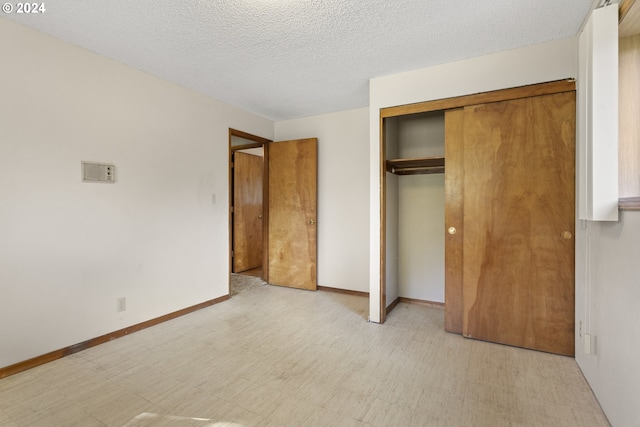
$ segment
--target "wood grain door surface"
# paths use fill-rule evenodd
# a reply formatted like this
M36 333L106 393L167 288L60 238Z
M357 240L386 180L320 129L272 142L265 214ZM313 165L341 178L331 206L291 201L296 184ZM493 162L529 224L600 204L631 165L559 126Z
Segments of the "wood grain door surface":
M309 290L316 290L317 284L317 138L305 139L270 143L268 147L268 200L269 208L268 231L268 280L271 284Z
M234 165L233 169L234 179L233 245L233 272L237 273L263 266L263 178L264 162L263 157L239 152L234 152Z
M575 164L575 91L472 106L464 108L464 161L463 336L570 356L574 354L574 278Z
M445 112L445 157L446 161L445 174L445 279L445 331L459 334L463 333L463 277L464 205L464 108L449 110Z

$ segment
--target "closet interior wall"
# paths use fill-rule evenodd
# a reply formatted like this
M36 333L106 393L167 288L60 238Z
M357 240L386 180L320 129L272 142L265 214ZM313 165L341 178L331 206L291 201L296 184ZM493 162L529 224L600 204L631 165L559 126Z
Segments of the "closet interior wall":
M385 290L386 302L387 308L395 302L399 297L399 274L398 270L399 252L399 176L386 171L385 179L386 217L386 233L385 238L386 242L385 281L386 286ZM386 159L392 159L399 158L398 123L398 118L396 117L384 120Z

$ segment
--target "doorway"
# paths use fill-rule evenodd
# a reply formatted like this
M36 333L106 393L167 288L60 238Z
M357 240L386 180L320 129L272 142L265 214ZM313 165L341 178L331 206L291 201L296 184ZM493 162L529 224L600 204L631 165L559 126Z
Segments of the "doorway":
M266 228L263 223L267 215L264 203L265 169L265 145L272 141L234 129L229 129L229 198L230 261L230 276L229 295L233 296L264 284L264 266L266 255L264 250L266 242Z
M262 270L263 256L263 186L264 156L262 147L238 150L233 152L233 253L232 272L237 273L251 272L251 275L262 275L256 272Z
M317 290L317 138L310 138L275 142L240 131L229 129L229 196L230 264L231 280L247 276L256 278L274 285L309 290ZM230 281L230 296L234 292Z

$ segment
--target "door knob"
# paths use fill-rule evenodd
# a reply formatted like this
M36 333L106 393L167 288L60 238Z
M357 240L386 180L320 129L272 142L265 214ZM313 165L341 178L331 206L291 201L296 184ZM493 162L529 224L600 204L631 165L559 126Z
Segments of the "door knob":
M316 223L315 219L309 219L307 222L307 224L312 225L316 224Z
M569 231L564 231L561 233L561 237L565 240L568 240L572 238L572 233Z
M448 233L452 235L456 234L457 230L455 227L449 227L447 231L448 231Z

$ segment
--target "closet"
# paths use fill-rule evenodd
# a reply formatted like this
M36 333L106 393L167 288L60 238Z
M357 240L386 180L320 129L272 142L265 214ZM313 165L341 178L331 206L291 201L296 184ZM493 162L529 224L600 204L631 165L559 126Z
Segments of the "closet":
M385 124L388 159L386 163L387 183L387 247L389 255L393 260L388 271L388 302L393 303L405 299L423 302L444 302L444 237L441 231L444 224L444 112L427 112L389 118Z
M443 169L444 219L440 225L444 256L445 330L472 338L567 355L574 355L574 243L575 201L575 84L572 80L543 84L385 109L381 110L383 149L383 247L383 305L394 298L394 286L386 281L402 276L402 260L397 257L402 243L400 212L392 207L400 200L393 191L401 188L402 174L432 174ZM443 158L423 148L423 152L404 156L402 141L394 141L394 127L406 117L427 113L441 121Z

